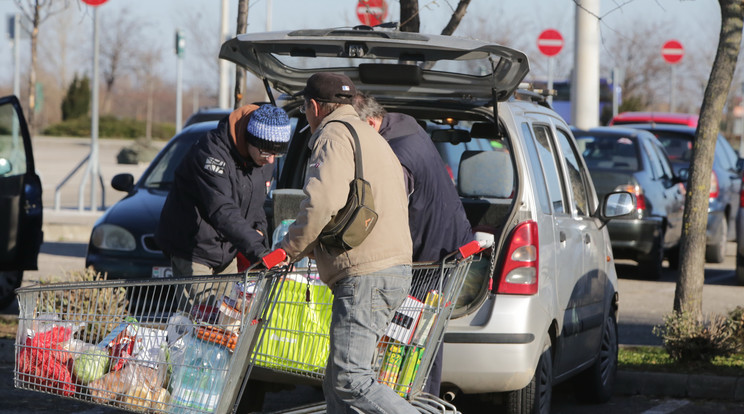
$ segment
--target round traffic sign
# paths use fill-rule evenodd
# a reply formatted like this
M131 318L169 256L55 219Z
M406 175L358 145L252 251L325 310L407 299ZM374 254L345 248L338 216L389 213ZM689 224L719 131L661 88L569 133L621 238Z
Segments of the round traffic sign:
M101 5L107 1L108 0L82 0L84 3L90 6L97 6Z
M674 64L679 63L682 59L684 55L684 51L683 47L681 43L675 40L670 40L665 43L662 47L661 52L662 56L667 63Z
M562 49L564 44L564 40L560 32L556 30L552 29L547 29L540 34L537 39L537 45L540 52L547 56L554 56L558 54Z
M356 9L357 17L362 24L369 26L381 25L387 16L388 10L388 6L385 0L359 0Z

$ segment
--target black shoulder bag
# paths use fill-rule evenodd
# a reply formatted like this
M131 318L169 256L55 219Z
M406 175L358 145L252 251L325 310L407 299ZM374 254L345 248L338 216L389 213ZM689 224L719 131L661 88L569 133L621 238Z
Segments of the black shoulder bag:
M348 123L344 121L329 121L343 123L349 130L354 139L355 177L350 186L350 190L346 205L342 208L338 212L324 228L319 237L321 243L326 246L337 248L347 251L360 245L371 232L377 221L378 215L374 210L374 201L370 183L363 179L363 169L359 138L354 128Z

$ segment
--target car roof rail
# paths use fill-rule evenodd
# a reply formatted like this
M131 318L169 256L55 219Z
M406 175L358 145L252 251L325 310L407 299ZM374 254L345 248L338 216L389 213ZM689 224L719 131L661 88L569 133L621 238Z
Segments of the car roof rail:
M547 96L556 96L557 93L555 89L549 89L535 88L531 83L521 83L514 93L513 96L515 100L529 101L548 108L551 108L547 101Z

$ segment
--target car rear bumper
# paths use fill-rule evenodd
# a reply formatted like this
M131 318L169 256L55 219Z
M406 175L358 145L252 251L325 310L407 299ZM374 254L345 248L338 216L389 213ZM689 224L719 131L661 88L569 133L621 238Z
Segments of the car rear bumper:
M613 253L616 258L634 259L641 255L646 255L651 252L660 233L663 223L661 218L655 217L642 219L615 219L608 222L607 226L610 237Z
M501 295L487 300L475 315L450 321L444 336L444 354L442 378L443 387L454 387L467 394L510 391L524 388L533 377L550 323L550 318L547 312L534 297ZM492 315L484 325L477 325L478 314Z
M720 235L721 227L725 219L725 215L723 211L709 211L706 229L706 245L713 245L718 243L720 239Z

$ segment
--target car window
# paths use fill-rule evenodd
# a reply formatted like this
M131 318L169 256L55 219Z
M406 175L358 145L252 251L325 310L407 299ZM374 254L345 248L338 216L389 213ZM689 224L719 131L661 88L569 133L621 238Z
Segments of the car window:
M649 161L652 174L655 179L661 179L664 175L664 171L660 160L657 152L653 148L652 144L647 140L642 140L646 155Z
M688 162L691 160L693 147L691 138L689 135L663 131L654 131L654 133L664 147L671 161L679 161Z
M569 189L572 194L573 204L574 208L578 215L584 216L588 216L590 213L588 193L586 185L586 179L580 163L578 153L571 141L569 137L564 131L557 129L557 136L559 144L562 150L563 156L566 162Z
M717 140L716 151L716 158L720 158L725 169L734 170L736 169L737 158L738 158L735 152L725 137L719 136Z
M13 105L10 103L0 106L0 163L3 163L2 170L7 172L1 175L6 177L11 176L24 175L27 171L27 162L23 138L18 121L18 116Z
M557 214L565 213L563 190L563 185L561 182L555 156L555 152L549 136L549 127L541 125L534 125L533 130L541 163L544 167L545 177L547 181L548 193L553 210Z
M546 185L545 174L540 161L537 148L535 144L533 135L527 123L522 123L522 130L525 140L530 165L530 169L533 173L535 181L535 187L542 210L545 214L552 214L551 204L548 195L548 190Z
M164 153L158 158L156 164L153 165L149 173L145 178L144 183L144 188L159 189L170 189L174 180L175 170L181 162L188 151L199 138L205 135L206 131L196 134L191 134L183 135L167 146Z
M624 137L601 135L594 136L588 135L577 136L577 144L583 156L586 163L589 168L608 168L626 171L637 171L639 167L638 153L637 148L637 141L628 137Z
M651 145L657 156L663 171L663 175L668 178L672 178L674 175L668 156L662 145L656 141L651 141Z

